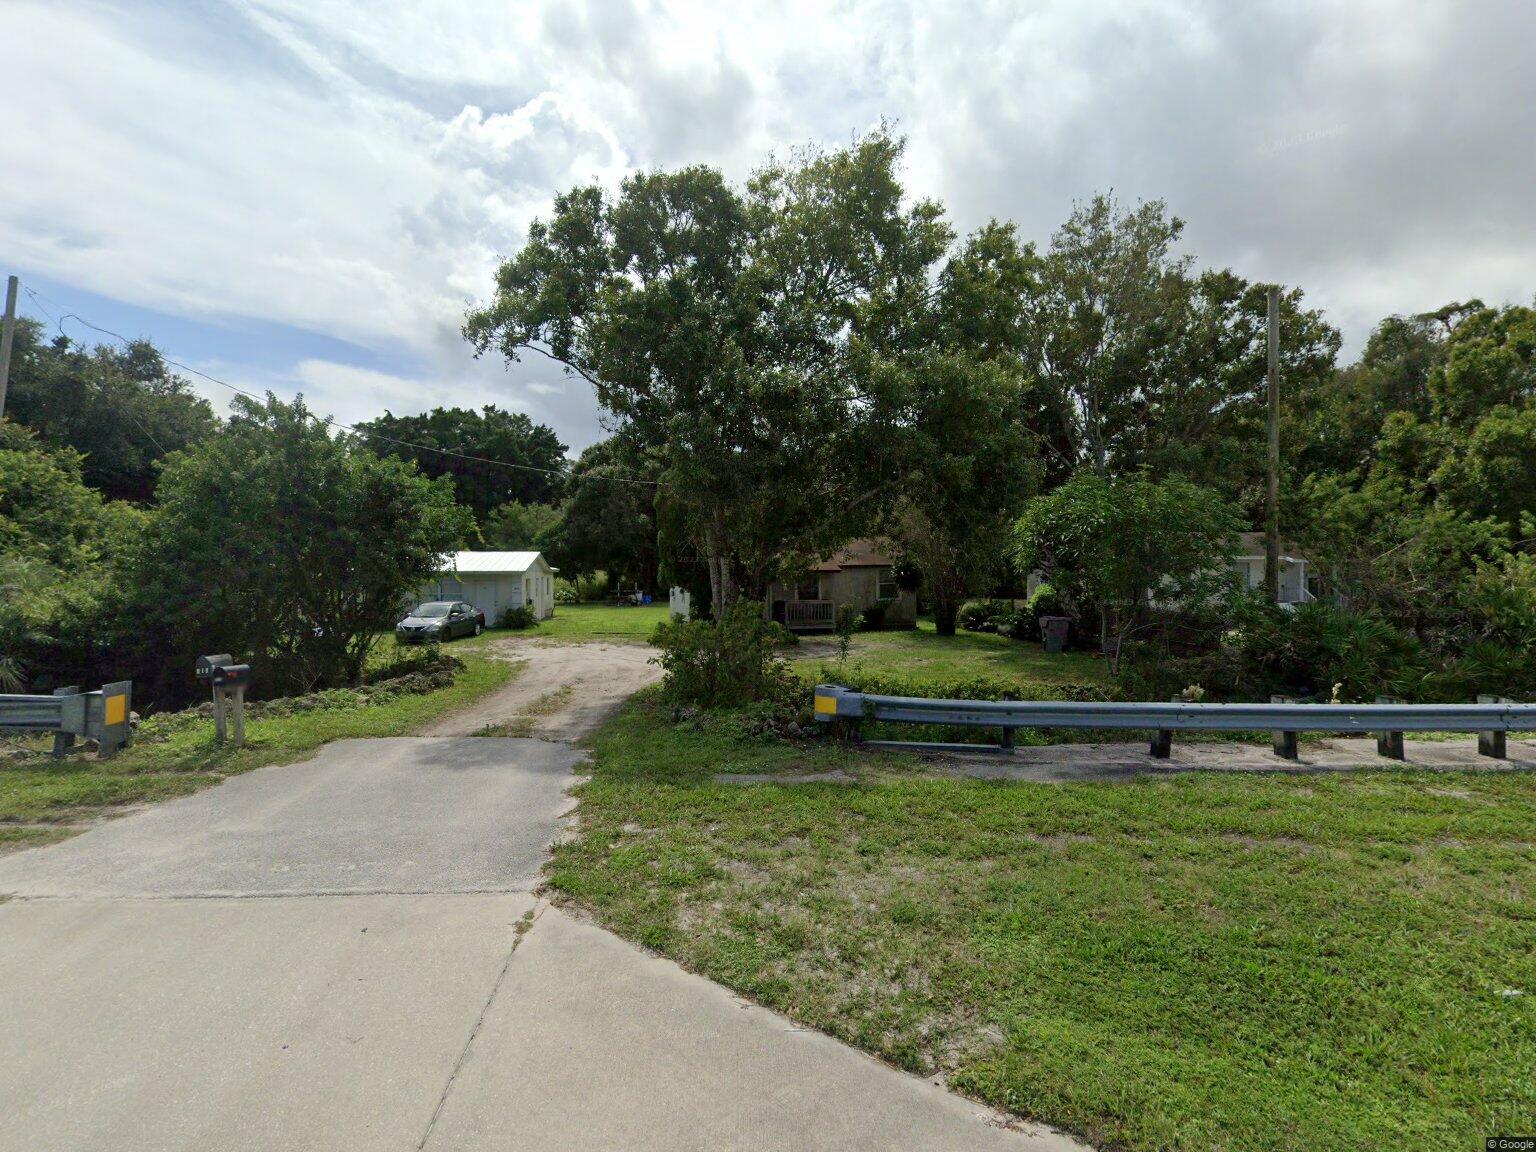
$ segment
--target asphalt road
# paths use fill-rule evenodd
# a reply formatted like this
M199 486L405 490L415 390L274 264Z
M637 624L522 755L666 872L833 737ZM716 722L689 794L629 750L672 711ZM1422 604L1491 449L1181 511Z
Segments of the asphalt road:
M723 1149L1062 1149L1077 1146L1053 1132L1009 1130L982 1108L737 999L721 988L546 905L531 892L548 845L560 834L580 753L560 743L500 738L404 738L333 743L307 763L259 770L203 793L104 824L73 840L1 859L0 866L0 1021L0 1150L95 1152L272 1149L418 1150Z

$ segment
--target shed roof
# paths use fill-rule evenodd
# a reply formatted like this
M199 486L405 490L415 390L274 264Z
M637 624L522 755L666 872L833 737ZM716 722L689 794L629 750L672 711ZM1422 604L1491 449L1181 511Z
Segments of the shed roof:
M470 574L519 574L528 571L542 555L536 551L459 551L450 555L449 563L443 570L461 575Z
M821 573L836 572L847 568L866 567L883 567L892 566L893 561L881 551L877 542L869 539L857 539L850 542L829 559L825 559L816 564L810 571Z
M1265 554L1265 533L1256 531L1238 533L1238 548L1234 558L1239 559L1263 558ZM1282 540L1281 545L1282 562L1305 562L1307 558L1296 546L1294 542Z

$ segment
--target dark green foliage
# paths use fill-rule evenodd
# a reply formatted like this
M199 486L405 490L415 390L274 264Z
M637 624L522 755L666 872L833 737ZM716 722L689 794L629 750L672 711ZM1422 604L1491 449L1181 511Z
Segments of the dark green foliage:
M561 519L560 511L551 505L529 504L514 500L498 506L482 523L480 532L482 545L491 550L530 551L548 552L560 527Z
M400 416L389 413L356 426L369 448L378 454L414 462L422 474L431 478L451 476L456 502L472 510L478 523L486 523L499 506L515 500L528 504L553 503L561 493L566 448L550 428L535 423L526 415L487 405L480 410L436 408L424 414ZM515 468L469 460L463 456L523 466ZM450 456L435 448L459 454Z
M1224 595L1234 580L1227 564L1241 520L1217 493L1177 478L1154 480L1144 472L1115 478L1084 470L1056 490L1029 503L1015 528L1016 557L1021 569L1042 571L1071 613L1086 625L1096 614L1099 637L1112 676L1117 671L1125 643L1152 624L1149 596L1166 605L1200 605Z
M500 628L512 630L525 630L536 625L537 620L533 609L526 605L508 606L504 609L497 623Z
M1003 600L970 601L962 606L958 615L958 625L969 631L991 633L998 633L1005 622L1011 622L1015 612L1011 602Z
M401 603L438 569L440 559L473 529L468 511L455 505L449 484L428 479L406 461L377 456L351 437L333 438L302 404L239 399L224 432L168 460L157 492L158 506L134 552L134 633L146 657L153 652L168 684L185 683L192 660L199 652L228 651L250 659L263 689L293 692L357 682L377 635L394 624Z
M1061 616L1067 611L1061 598L1049 583L1041 583L1028 598L1025 610L1036 623L1044 616Z
M80 452L82 480L111 499L147 501L153 492L158 465L165 455L196 443L212 434L219 424L209 403L194 392L188 381L171 373L153 345L142 339L123 348L105 345L88 350L61 336L47 343L38 322L22 318L17 324L6 408L9 419L36 429L45 445Z
M655 461L678 520L676 538L706 567L716 610L736 599L739 575L760 586L784 550L836 548L868 521L867 501L899 490L900 469L880 466L890 407L871 388L871 360L912 340L912 317L926 305L930 271L952 238L937 203L908 200L896 172L903 144L879 130L847 148L769 162L739 188L706 166L631 175L614 197L594 185L556 195L553 215L530 226L526 244L498 270L495 301L470 315L464 332L477 348L514 359L531 351L559 361L594 384L599 401Z
M886 615L892 603L892 600L878 600L865 608L860 616L859 627L861 631L878 631L883 628Z
M798 703L803 690L776 654L784 632L782 626L762 620L762 604L743 600L731 606L718 622L674 618L658 626L651 642L662 651L658 661L666 672L663 689L668 700L675 705L726 708L791 697Z
M622 438L614 437L586 448L571 469L559 520L545 537L552 561L569 579L604 572L613 586L660 590L656 490L654 482L656 470Z

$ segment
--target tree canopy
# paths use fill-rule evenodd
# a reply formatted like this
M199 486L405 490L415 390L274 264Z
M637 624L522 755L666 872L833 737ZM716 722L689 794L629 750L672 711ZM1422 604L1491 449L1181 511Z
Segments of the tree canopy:
M439 569L442 558L473 530L469 511L455 504L450 481L422 476L412 463L374 454L353 436L335 436L312 418L302 400L254 402L241 396L223 433L168 460L158 492L158 508L142 539L137 580L144 627L164 637L164 648L189 665L197 650L238 652L252 657L266 682L283 690L355 682L379 633L394 625L402 601Z
M414 462L423 475L433 478L451 476L457 503L472 510L477 521L484 523L495 508L510 501L552 504L562 489L566 447L551 428L533 422L527 415L485 404L480 410L437 407L426 413L398 417L390 413L354 426L374 452Z
M147 340L138 340L124 347L105 345L87 349L62 336L46 341L40 324L25 317L17 322L6 411L10 419L35 429L46 445L71 448L80 454L82 480L111 499L147 501L154 491L157 464L169 453L199 442L214 431L219 424L209 403L195 393L187 380L170 372L157 349Z
M883 460L882 443L871 434L878 402L869 392L870 360L913 339L911 318L928 297L930 272L952 239L938 206L926 200L907 205L896 169L903 145L881 130L842 150L806 153L765 165L738 189L712 168L696 167L632 175L613 198L595 185L557 195L553 216L530 227L527 244L498 270L495 299L468 317L465 332L480 352L495 350L513 360L530 352L552 358L592 382L600 402L659 463L658 479L679 511L687 535L708 565L716 609L735 600L740 572L759 589L786 548L836 545L898 487L901 471Z

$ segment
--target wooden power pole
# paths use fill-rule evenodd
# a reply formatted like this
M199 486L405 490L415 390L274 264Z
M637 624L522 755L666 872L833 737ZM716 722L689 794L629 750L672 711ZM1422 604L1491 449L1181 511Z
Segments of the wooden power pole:
M1271 284L1267 292L1267 468L1264 589L1267 600L1278 604L1280 565L1279 499L1279 287Z
M18 277L13 275L8 278L5 309L3 320L0 324L0 419L4 416L10 362L13 342L17 299L19 284Z

